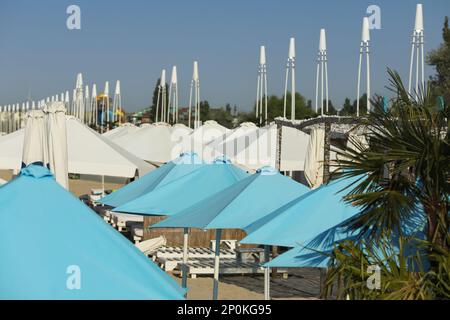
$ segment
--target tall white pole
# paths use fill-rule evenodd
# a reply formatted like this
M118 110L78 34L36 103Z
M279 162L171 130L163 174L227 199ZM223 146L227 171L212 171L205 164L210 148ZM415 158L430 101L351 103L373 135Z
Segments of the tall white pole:
M220 259L220 250L221 234L222 230L221 229L217 229L216 231L215 248L214 271L213 294L213 300L218 300L219 277Z
M189 228L184 228L183 237L183 256L182 275L182 287L186 289L187 288L188 264L188 258L189 250L188 252L189 238Z
M122 112L121 107L121 89L120 80L117 80L115 90L113 104L113 122L119 121L119 126L121 123L121 116Z
M289 77L290 65L290 61L288 60L286 67L285 85L284 96L284 101L283 118L286 119L287 117L287 91Z
M91 107L93 113L92 116L92 124L96 126L98 125L98 113L97 94L97 88L96 84L93 84L92 90Z
M417 99L422 98L425 94L425 74L424 67L425 63L424 50L424 29L423 8L422 4L417 4L416 8L416 12L414 29L412 39L412 44L410 66L408 90L409 94L412 95L412 83L413 75L415 72L415 92L413 96ZM415 61L415 71L414 68L414 59Z
M295 84L295 59L296 55L295 44L295 38L290 38L288 58L286 68L285 88L284 103L284 110L283 115L286 119L287 99L287 89L288 85L289 73L291 73L291 120L295 120L295 97L296 93Z
M263 121L263 113L265 113L265 122L267 122L267 101L268 103L267 94L267 76L266 59L265 46L260 46L260 53L258 69L257 86L256 109L256 115L257 121L259 118L259 124L261 125Z
M170 115L170 110L172 113L172 123L177 123L178 121L178 95L177 74L177 70L176 66L173 66L172 71L171 80L169 88L169 100L168 105L169 113Z
M192 93L194 85L194 81L193 79L191 80L190 89L189 101L188 116L188 127L191 128L192 109Z
M370 52L370 36L369 21L366 16L363 20L362 35L362 39L360 49L360 54L358 70L357 98L357 115L359 118L360 112L360 91L361 77L362 61L364 55L366 58L366 64L367 96L367 112L370 112L370 100L371 96L370 79L370 60L369 56Z
M104 123L106 118L106 126L108 131L109 129L109 107L110 109L109 102L109 81L106 81L105 86L104 95L105 105L104 103L104 108L106 111L106 115L102 112L103 117L103 121Z

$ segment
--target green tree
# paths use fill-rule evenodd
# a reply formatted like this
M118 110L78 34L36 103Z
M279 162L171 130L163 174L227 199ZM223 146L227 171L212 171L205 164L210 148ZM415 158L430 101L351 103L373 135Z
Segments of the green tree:
M346 116L355 115L356 113L356 109L354 110L350 99L348 98L346 98L344 102L343 106L341 110L340 115Z
M200 101L200 116L202 121L208 120L208 118L210 110L210 105L208 101L206 100L202 101Z
M434 94L437 95L443 96L445 100L447 105L450 103L450 37L449 20L447 16L445 19L443 31L442 33L443 41L439 48L430 52L427 57L427 63L435 68L437 74L431 78L432 83L435 90Z
M284 95L281 98L274 95L268 97L268 119L269 123L278 117L283 117L284 113ZM308 107L306 99L299 93L296 93L295 97L296 111L295 119L303 119L313 117L314 113L310 107ZM291 119L291 107L290 103L291 99L291 94L289 91L287 95L286 118ZM253 114L255 119L256 105L255 103Z

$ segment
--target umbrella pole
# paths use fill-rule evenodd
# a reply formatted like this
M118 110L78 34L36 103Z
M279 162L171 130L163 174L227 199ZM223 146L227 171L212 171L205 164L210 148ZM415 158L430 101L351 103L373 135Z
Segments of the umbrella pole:
M264 270L264 294L265 300L270 300L270 269L269 267L265 267ZM266 245L265 247L264 245L264 255L265 261L266 263L270 261L270 257L269 259L270 253L270 247Z
M188 268L187 264L188 260L188 250L189 232L189 228L184 228L183 247L183 256L182 275L182 286L183 288L187 288L187 274ZM187 294L186 292L186 296L187 298Z
M217 228L216 233L215 252L214 273L213 294L213 300L218 300L218 296L219 276L220 256L220 246L221 236L222 230Z
M102 197L106 196L105 195L105 182L104 175L100 176L102 177L101 184L102 182Z

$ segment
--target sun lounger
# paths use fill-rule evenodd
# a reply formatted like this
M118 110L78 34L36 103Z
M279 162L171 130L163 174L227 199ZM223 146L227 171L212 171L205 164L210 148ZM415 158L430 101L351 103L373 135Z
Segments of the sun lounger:
M97 207L93 207L93 210L108 223L111 223L111 210L110 212L111 207L103 206L95 206Z
M165 271L171 271L175 269L179 263L181 263L183 259L183 247L161 247L156 253L155 261L157 261ZM190 247L188 255L190 261L196 261L201 258L214 258L215 252L209 248L201 247ZM229 249L220 249L220 257L225 258L236 259L236 251Z
M239 262L235 259L229 258L221 258L220 265L220 274L232 274L236 275L243 274L264 274L264 269L259 262ZM198 258L200 259L189 260L187 265L188 269L188 275L195 279L199 275L214 275L214 258ZM276 269L277 273L287 274L287 270L283 269ZM182 262L179 262L176 267L177 271L182 269Z
M143 241L135 245L142 252L147 255L149 255L153 253L159 249L160 248L166 245L167 241L165 237L161 236L159 237Z
M113 212L112 214L111 212L111 218L112 226L118 229L119 232L123 232L128 231L132 224L138 222L143 223L144 219L142 215L137 215L125 214L117 213Z
M143 230L143 224L141 223L132 223L130 227L130 232L134 242L136 244L142 241L144 233Z

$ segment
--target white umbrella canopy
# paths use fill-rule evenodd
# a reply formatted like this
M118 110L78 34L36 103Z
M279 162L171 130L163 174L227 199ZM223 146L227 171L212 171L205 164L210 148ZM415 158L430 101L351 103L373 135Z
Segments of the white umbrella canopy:
M130 133L132 133L138 130L140 128L131 123L125 123L113 129L102 134L102 136L107 138L113 141L118 138L125 136Z
M151 125L145 126L136 131L121 137L114 140L114 142L135 156L146 161L159 165L170 161L178 157L180 150L177 142L172 134L172 129L170 125L165 123L156 123Z
M77 119L71 116L67 116L66 121L68 149L68 172L71 173L108 176L132 178L137 175L142 176L153 169L155 167L139 159L122 148L83 124ZM11 169L17 172L21 169L22 150L25 130L19 130L12 134L0 137L0 169Z
M276 141L277 143L276 129L271 131L271 128L258 128L254 123L243 123L238 128L209 144L208 146L213 147L216 152L222 153L235 164L250 170L256 170L264 166L268 166L275 167Z
M192 133L183 137L182 136L182 141L181 152L194 152L201 156L204 161L212 161L218 157L224 155L220 152L219 152L209 145L213 143L218 140L221 141L226 134L232 131L212 120L207 121L201 126L192 131Z
M48 154L50 170L54 175L55 179L60 185L66 189L69 189L68 172L68 160L67 141L66 118L66 110L64 102L52 102L44 106L44 113L46 113L46 119L48 146Z
M21 166L27 166L34 163L39 163L45 166L48 164L48 153L47 136L45 131L44 114L43 110L32 110L27 114L26 125L25 129L19 131L23 131L22 138L18 134L14 137L20 137L21 143L20 143L22 151L19 155L18 153L16 158L21 159ZM10 168L19 171L20 167Z

